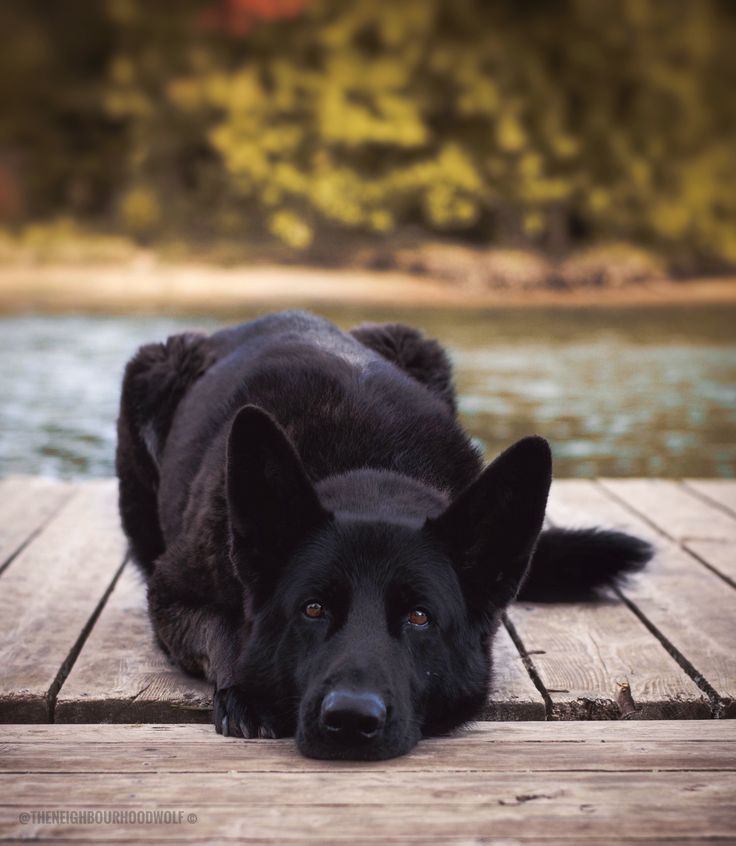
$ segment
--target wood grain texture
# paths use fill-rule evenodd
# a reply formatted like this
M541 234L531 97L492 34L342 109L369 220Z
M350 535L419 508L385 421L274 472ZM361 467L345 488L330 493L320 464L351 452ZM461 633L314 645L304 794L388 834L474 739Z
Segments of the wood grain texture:
M602 525L631 532L652 542L658 550L655 559L622 590L622 595L637 614L641 616L668 648L675 650L692 670L699 687L712 695L715 716L736 716L736 655L733 646L736 635L736 592L672 541L653 528L651 524L618 501L599 484L581 480L566 480L556 483L551 496L550 511L554 520L564 525Z
M733 515L736 515L736 480L716 479L686 479L684 482L685 487L693 490L703 497L729 512Z
M622 715L618 702L622 685L629 684L636 710L632 717L639 719L708 719L711 715L709 700L630 610L622 602L564 604L560 605L517 603L510 608L509 616L551 701L551 718L562 720L618 720Z
M710 540L695 540L687 540L683 546L702 562L714 570L725 579L729 581L736 587L736 546L733 542Z
M70 484L55 480L37 477L8 477L0 481L0 574L7 563L52 516L72 494L74 488Z
M345 804L296 805L283 803L280 795L267 805L234 807L208 805L199 789L175 797L175 808L182 810L180 825L129 824L124 826L56 825L19 824L17 812L0 814L0 825L6 816L8 835L14 837L79 842L119 842L109 829L117 828L136 842L213 843L223 840L242 842L357 843L506 843L535 842L620 843L622 835L642 843L663 843L657 832L668 831L667 843L682 843L686 838L698 845L717 840L732 844L733 809L728 800L736 782L732 776L708 788L697 775L668 788L665 801L651 802L646 775L631 780L594 777L573 786L551 786L548 780L523 780L514 794L515 784L491 784L476 794L476 805L453 803L454 790L442 792L432 805L406 806L355 803ZM195 809L192 825L186 825L191 809ZM239 788L247 793L248 780ZM333 782L334 791L342 788Z
M570 744L630 743L639 742L668 743L672 741L698 743L703 741L730 743L734 741L735 724L725 721L701 721L697 723L659 720L626 722L560 722L552 724L540 721L514 721L502 722L480 721L454 733L452 739L478 740L487 743L525 743L532 744L540 742ZM46 724L12 724L0 725L0 743L24 744L37 746L52 745L65 738L84 744L102 743L123 745L132 741L143 744L153 743L175 745L182 742L210 744L216 735L212 726L199 724L111 724L102 723L52 726ZM247 742L229 738L221 738L223 742ZM274 741L246 741L259 744Z
M147 612L145 586L142 576L132 562L128 562L75 663L71 672L58 694L55 715L56 722L209 722L212 696L210 685L201 680L186 675L171 664L155 640Z
M52 744L4 744L0 772L15 773L34 771L65 773L141 773L158 771L196 774L206 771L208 757L213 756L225 771L259 773L279 771L307 772L340 771L371 771L384 769L387 762L317 761L299 756L293 740L246 740L221 737L208 727L217 747L180 739L175 744L167 741L148 741L133 753L130 745L100 742L81 744L71 735ZM391 769L405 773L473 771L562 773L572 771L640 771L648 768L645 757L656 755L656 768L660 770L685 769L709 772L724 770L736 771L736 745L721 741L714 749L687 741L669 740L665 746L653 740L613 744L603 752L600 738L596 743L489 743L483 738L424 739L410 755L393 761Z
M648 719L673 718L707 718L711 716L709 700L629 608L618 600L606 602L551 604L517 603L509 610L509 618L549 698L551 719L620 719L622 714L619 702L622 686L628 685L633 699L627 718ZM566 511L560 512L556 504L560 484L563 489L566 483L554 482L547 514L550 522L564 525L575 524L575 516ZM589 520L596 522L594 513Z
M0 823L4 837L74 842L223 842L238 839L253 842L482 842L700 842L732 839L736 814L736 724L728 721L652 723L499 723L461 737L423 741L409 756L382 762L321 762L299 757L291 741L246 741L221 738L205 726L0 726ZM125 824L81 824L70 819L24 818L42 811L174 812L177 823L155 825L133 819Z
M505 627L501 625L493 643L493 678L487 706L481 716L482 719L497 720L544 720L546 716L545 701L532 681L519 652Z
M708 539L736 541L736 520L675 481L662 479L602 479L598 482L608 491L637 511L646 520L652 523L662 534L679 542L689 539Z
M118 522L116 485L111 481L85 483L61 509L40 534L18 556L0 579L0 721L36 722L49 720L57 685L64 675L106 593L124 561L125 546Z
M346 773L259 774L258 780L241 773L198 775L195 785L180 776L149 778L119 774L105 777L106 790L79 783L76 775L72 793L82 810L113 808L117 810L162 809L181 811L179 824L116 826L126 836L138 835L143 842L156 840L210 842L212 837L296 841L385 843L387 838L410 842L466 842L470 838L548 839L587 842L593 837L629 836L654 841L658 830L672 836L730 836L736 773L721 774L719 780L704 779L702 772L660 773L568 773L562 783L546 775L502 775L453 773L451 777L427 773L405 783L395 775ZM8 834L93 840L115 836L103 826L38 824L19 824L19 810L35 811L41 802L0 809L0 826L7 820ZM69 808L69 799L52 799L53 775L21 778L18 786L40 797L48 811ZM121 804L113 794L127 796Z
M620 602L597 605L518 605L509 617L548 698L545 704L507 631L501 628L495 646L495 680L483 717L489 719L571 719L619 719L618 692L623 681L631 686L634 718L734 716L734 605L722 580L734 577L733 543L724 537L736 520L701 497L714 494L706 481L703 494L673 483L656 484L657 497L643 480L627 487L643 509L645 502L675 502L669 540L649 522L657 507L646 517L617 499L625 494L618 479L619 493L587 480L554 482L549 515L556 524L618 526L655 540L661 547L657 561L624 592L630 606ZM135 569L127 565L103 609L102 602L124 557L124 540L117 521L114 481L72 485L32 479L0 481L0 541L14 532L22 549L0 579L0 720L48 720L54 703L58 721L208 721L209 687L171 667L152 637L145 609L144 589ZM686 658L684 663L701 682L699 688L662 644ZM719 496L736 485L715 483Z
M435 772L486 771L516 773L521 772L634 772L652 768L663 770L736 771L736 734L732 731L698 737L696 728L685 730L686 725L699 726L699 721L669 722L680 729L674 737L671 731L662 742L654 732L643 738L627 739L625 732L610 734L605 728L610 725L626 727L632 724L595 722L595 736L570 731L560 740L554 723L545 723L543 733L502 735L491 732L472 732L455 737L425 739L408 755L388 761L319 761L299 756L293 740L245 740L218 736L210 726L183 726L184 731L136 735L130 726L109 726L124 732L108 732L98 740L76 731L76 725L55 726L55 733L47 734L44 742L21 742L12 740L12 733L0 725L3 754L0 760L0 772L111 773L177 772L182 773L229 772ZM703 722L734 726L729 720ZM194 735L187 729L201 729ZM569 723L576 728L585 723ZM656 755L656 761L643 759Z
M75 773L71 791L67 773L50 773L19 775L0 774L0 789L5 798L11 791L19 798L12 803L19 808L69 807L70 795L82 806L133 808L153 804L169 808L173 797L185 806L196 800L202 806L234 806L242 809L273 804L298 806L331 805L373 805L423 808L448 799L459 806L473 806L489 794L504 797L503 803L512 806L523 804L517 795L543 794L538 799L562 797L561 787L536 774L517 773L512 780L507 772L495 773L491 768L481 772L456 771L451 774L426 771L420 778L409 779L397 790L397 778L393 771L340 771L340 789L336 791L334 770L305 773L287 771L285 765L282 771L260 773L257 780L244 773L205 770L197 775L196 788L178 773L159 772L119 774L103 779L96 773ZM631 779L663 795L672 787L688 787L703 780L693 771L673 770L661 773L601 772L595 782L620 789ZM588 772L565 772L564 785L575 785L576 793L590 781ZM707 787L714 790L721 779L714 779ZM682 802L696 797L682 796Z

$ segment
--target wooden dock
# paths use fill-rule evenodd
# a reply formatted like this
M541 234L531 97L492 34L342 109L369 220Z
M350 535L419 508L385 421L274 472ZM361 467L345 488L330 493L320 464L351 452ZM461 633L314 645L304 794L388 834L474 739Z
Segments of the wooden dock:
M644 721L636 722L486 723L461 737L423 741L411 755L383 763L323 762L299 758L288 741L222 739L206 726L156 725L10 726L0 730L0 837L75 843L109 841L134 844L161 842L213 844L240 841L333 844L462 843L699 844L736 842L736 736L732 720L701 722Z
M653 541L659 552L650 567L621 590L615 601L592 604L513 606L496 645L497 676L484 715L488 721L459 737L422 742L413 754L397 761L372 764L320 763L299 758L291 741L244 741L219 738L207 724L211 700L210 687L173 669L154 642L146 613L144 583L127 555L117 515L115 482L110 480L73 484L34 478L0 480L0 724L0 756L0 839L183 841L267 840L516 842L533 841L639 842L648 840L736 842L736 721L736 645L736 481L565 480L554 482L547 518L556 525L621 527ZM124 824L72 822L68 817L32 813L71 810L173 810L197 816L197 823L162 823L139 817Z

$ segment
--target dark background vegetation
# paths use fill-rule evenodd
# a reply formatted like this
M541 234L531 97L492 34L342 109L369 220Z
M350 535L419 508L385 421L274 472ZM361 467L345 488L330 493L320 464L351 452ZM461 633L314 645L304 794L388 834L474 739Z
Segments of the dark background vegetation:
M156 244L179 238L191 246L229 243L307 260L361 255L380 265L386 244L395 252L422 241L452 241L477 249L500 246L565 257L572 249L624 242L663 256L670 273L720 272L736 264L736 3L725 0L358 0L3 0L0 11L3 46L0 57L0 222L11 237L30 238L39 224L122 234L142 244Z

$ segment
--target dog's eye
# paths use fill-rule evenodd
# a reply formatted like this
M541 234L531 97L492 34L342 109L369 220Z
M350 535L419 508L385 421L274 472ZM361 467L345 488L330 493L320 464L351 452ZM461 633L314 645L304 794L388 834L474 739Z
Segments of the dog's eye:
M414 608L408 615L408 620L413 626L423 627L429 624L429 616L426 611L420 608Z
M304 615L312 619L316 619L324 616L325 610L322 604L318 602L312 601L305 604L302 608Z

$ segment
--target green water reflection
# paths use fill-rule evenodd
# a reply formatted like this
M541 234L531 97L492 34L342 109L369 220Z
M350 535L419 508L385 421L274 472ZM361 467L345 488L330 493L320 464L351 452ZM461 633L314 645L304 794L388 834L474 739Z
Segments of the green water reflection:
M400 320L418 325L447 344L455 363L462 419L490 457L516 438L535 431L551 440L558 476L735 476L736 465L736 307L648 308L527 309L480 312L334 309L321 311L344 327L365 321ZM205 316L198 318L32 316L0 317L0 473L42 473L66 477L104 476L113 474L114 428L120 377L125 361L138 345L193 326L208 329L256 315L243 312L226 321Z

